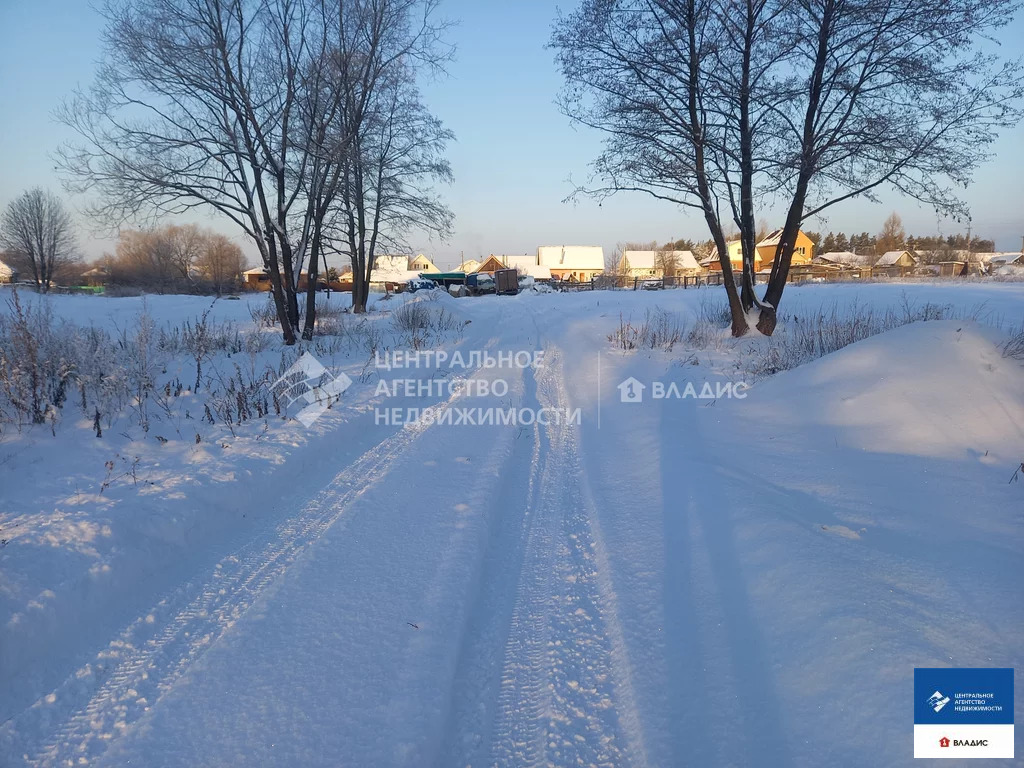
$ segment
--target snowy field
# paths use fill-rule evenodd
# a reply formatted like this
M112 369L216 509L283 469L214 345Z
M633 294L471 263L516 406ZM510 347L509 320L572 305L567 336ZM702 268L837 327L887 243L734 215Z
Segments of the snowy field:
M49 350L64 347L93 382L36 425L0 424L0 765L199 766L892 766L912 764L914 667L1024 665L1024 478L1009 482L1024 459L1024 350L1005 346L1024 326L1024 283L806 285L787 290L777 339L731 340L723 329L721 289L525 295L466 299L421 294L375 302L365 319L330 312L315 342L288 350L259 320L266 296L231 301L175 296L128 298L20 296L26 328L47 329ZM272 383L305 351L354 383L308 428L272 393ZM890 329L833 352L855 317ZM7 334L18 330L10 290L0 290Z

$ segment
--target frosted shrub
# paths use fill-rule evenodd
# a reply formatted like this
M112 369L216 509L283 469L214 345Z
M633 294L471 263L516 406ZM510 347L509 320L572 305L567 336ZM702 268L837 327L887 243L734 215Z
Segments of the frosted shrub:
M641 348L670 350L683 339L685 335L682 320L676 315L659 308L646 311L644 322L634 325L631 320L625 320L620 314L620 324L608 338L616 346L624 350L629 350Z

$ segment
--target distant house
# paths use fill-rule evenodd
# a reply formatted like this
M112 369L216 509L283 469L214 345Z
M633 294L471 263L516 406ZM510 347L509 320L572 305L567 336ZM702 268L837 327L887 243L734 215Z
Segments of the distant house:
M109 278L109 272L105 266L98 266L88 270L81 275L85 285L90 286L97 287L106 285Z
M498 270L507 268L506 264L497 256L492 254L474 271L480 273L492 273Z
M734 273L738 274L742 272L742 240L734 240L726 242L730 264ZM700 261L699 266L711 271L721 271L721 263L716 252ZM754 261L754 271L759 272L762 268L762 259L760 254L755 248Z
M258 267L247 270L242 273L245 290L256 291L270 291L272 287L268 271L262 267Z
M872 266L874 259L874 255L864 254L858 254L848 251L836 251L821 254L813 258L812 263L820 265L844 268L862 268Z
M663 264L659 263L657 256L657 251L649 250L624 250L619 266L620 274L633 278L663 278Z
M261 267L257 267L242 272L244 290L268 292L272 290L272 284L267 270ZM330 287L335 290L343 290L342 284L344 280L335 281L329 285L326 276L322 273L317 276L317 289L324 289ZM305 292L308 287L308 275L307 271L300 271L297 288L297 292ZM351 278L349 274L348 280L350 289Z
M408 267L409 271L426 272L438 272L438 269L428 257L421 253L409 260Z
M884 253L877 261L874 266L889 268L893 267L906 268L912 268L918 265L918 259L914 254L907 250L895 250Z
M480 261L473 259L464 260L458 267L456 271L468 273L476 272L481 265Z
M528 254L502 255L498 256L502 263L507 268L512 268L516 269L522 273L527 274L531 269L535 269L538 265L536 254L532 255Z
M15 269L4 262L0 260L0 283L12 283L17 281L18 273Z
M542 246L538 248L537 265L548 267L554 280L577 282L585 282L604 272L604 254L602 246Z
M948 277L955 276L959 276L962 274L966 261L943 261L938 264L939 271L938 272L939 276L944 276Z
M625 250L620 265L620 273L633 278L661 278L666 276L691 275L700 274L703 270L691 251L683 251Z
M782 234L782 229L778 229L766 236L763 240L755 245L762 264L769 266L773 263ZM813 259L814 243L804 232L798 231L791 262L792 265L810 264Z
M990 255L989 263L991 271L1003 266L1012 265L1024 265L1024 253L1018 252L1004 252L1000 253L994 253Z
M390 273L404 273L410 271L409 265L410 261L409 257L405 255L389 254L377 254L374 259L373 272Z

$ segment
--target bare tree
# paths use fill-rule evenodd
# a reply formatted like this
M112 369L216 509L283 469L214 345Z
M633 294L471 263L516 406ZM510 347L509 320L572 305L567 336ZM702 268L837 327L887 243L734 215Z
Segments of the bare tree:
M778 78L778 91L787 95L777 112L778 140L790 200L757 328L771 334L802 221L855 196L873 198L884 185L947 214L966 216L965 206L952 190L968 186L974 169L988 157L986 150L1000 128L1018 122L1024 87L1019 62L1003 62L978 46L994 30L1006 25L1020 8L1018 0L801 0L785 4L783 26L793 37L783 42L794 50L792 66L797 76Z
M105 257L104 265L111 283L138 287L157 292L189 292L213 290L218 293L237 288L246 263L241 249L226 236L190 224L162 226L148 231L121 231L114 257Z
M901 249L906 247L906 236L900 216L894 211L884 222L882 230L879 234L876 243L876 250L881 254L894 250Z
M746 333L747 321L725 244L729 202L741 196L728 173L739 164L737 151L725 141L730 127L728 104L722 100L720 69L728 43L719 0L585 0L577 11L558 20L552 40L566 84L560 100L563 110L577 122L608 134L604 150L593 164L595 183L580 187L576 192L601 198L623 191L638 191L701 213L709 229L722 271L731 309L733 334Z
M240 247L226 236L212 233L207 235L194 264L203 279L217 295L237 290L242 278L242 273L246 267L246 261Z
M41 292L48 292L58 271L77 260L75 231L71 216L58 197L38 187L26 192L11 202L0 217L0 244L14 259L16 266L31 272L34 282Z
M635 189L701 212L710 229L725 279L735 336L747 332L747 311L759 310L758 329L770 335L788 275L797 233L803 220L855 196L870 196L885 185L949 213L963 210L950 188L965 185L999 128L1018 120L1022 81L1014 66L978 51L978 40L1008 22L1019 6L1018 0L725 0L586 0L579 11L559 20L553 40L567 84L562 105L571 118L608 133L605 149L593 165L600 184L580 191L601 196ZM759 200L787 200L787 214L764 297L760 300L752 288L756 233L754 211ZM737 292L724 245L725 208L740 231L743 255L741 290Z
M336 211L325 226L334 248L350 258L353 277L353 311L360 313L366 310L375 257L383 249L404 250L405 238L414 232L446 236L450 231L453 216L434 190L437 183L448 183L453 175L443 152L453 136L423 104L415 84L418 67L439 68L451 53L440 45L440 35L446 25L431 22L436 5L435 0L368 0L364 7L372 23L369 34L361 36L368 51L354 46L348 55L360 61L373 55L381 60L374 77L351 78L341 84L344 94L340 131L348 141L340 169Z
M424 108L414 85L420 70L439 71L452 52L441 40L449 24L436 18L437 0L367 0L344 4L323 65L311 71L312 91L327 108L305 110L302 118L309 123L310 157L308 200L313 234L304 338L312 338L313 286L327 247L349 256L353 273L352 309L358 313L365 311L374 256L380 244L395 248L411 229L447 234L452 215L431 190L430 181L450 181L451 170L441 153L452 135Z
M103 6L105 57L93 88L77 94L61 109L60 118L79 134L80 142L62 148L58 158L72 191L99 193L95 213L114 223L145 220L198 207L212 208L238 226L256 244L270 279L276 309L286 343L294 343L300 318L296 291L309 246L312 209L306 204L312 139L301 131L313 123L299 114L315 99L308 89L316 84L308 75L324 63L340 16L355 0L333 4L318 0L110 0ZM320 101L317 108L329 112L332 105Z
M655 256L655 266L661 270L663 276L668 277L675 277L679 267L679 260L675 249L657 249Z

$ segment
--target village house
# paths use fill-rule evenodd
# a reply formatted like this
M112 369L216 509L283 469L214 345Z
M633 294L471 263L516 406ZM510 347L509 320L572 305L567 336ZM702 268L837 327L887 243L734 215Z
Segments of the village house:
M4 262L0 260L0 283L12 283L17 281L18 273L15 269Z
M857 254L850 251L834 251L821 254L813 258L812 263L824 266L838 268L860 268L871 267L874 261L874 255L870 254Z
M604 271L604 254L602 246L563 246L542 246L538 248L537 265L547 267L550 271L552 279L573 282L587 282Z
M625 250L619 265L620 273L632 278L656 278L699 275L703 270L691 251L674 250L670 251L638 250Z
M85 285L92 287L104 287L109 279L109 271L106 266L100 265L83 272L81 276Z
M492 273L498 270L507 268L507 266L500 257L492 254L482 262L474 272L477 273Z
M272 290L272 284L269 277L269 272L262 267L257 267L242 272L244 290L250 291L258 291L268 292ZM336 280L328 282L327 276L322 273L318 275L317 280L318 289L345 290L351 290L350 270L348 276L344 279L340 277ZM300 271L297 289L298 292L305 292L308 287L308 275L307 271Z
M798 266L812 263L814 255L814 243L804 232L798 231L791 261L791 265ZM769 267L773 264L778 246L782 235L782 230L778 229L768 235L756 245L756 249L763 265Z
M991 271L1010 265L1024 265L1024 253L1018 252L998 252L990 255L989 263Z
M438 272L438 269L428 257L421 253L409 260L408 269L412 271L421 272Z
M912 252L905 250L895 250L884 253L877 261L874 266L877 267L889 267L912 268L918 265L918 258Z
M726 243L730 264L733 272L737 274L742 271L742 242L739 240L734 240ZM720 272L722 269L717 253L712 253L711 255L703 259L699 262L699 266L707 270ZM762 265L760 253L755 250L754 259L754 271L757 272L761 271Z
M754 271L759 272L772 267L783 230L777 229L769 234L755 245L754 264ZM814 256L814 242L802 231L798 231L791 261L791 266L803 266L811 263ZM742 272L742 240L733 240L726 243L730 262L733 272ZM716 253L699 262L701 266L713 271L721 271L721 266Z
M872 268L873 275L895 277L903 276L912 272L918 265L919 261L918 257L908 250L893 250L885 253L876 261Z

